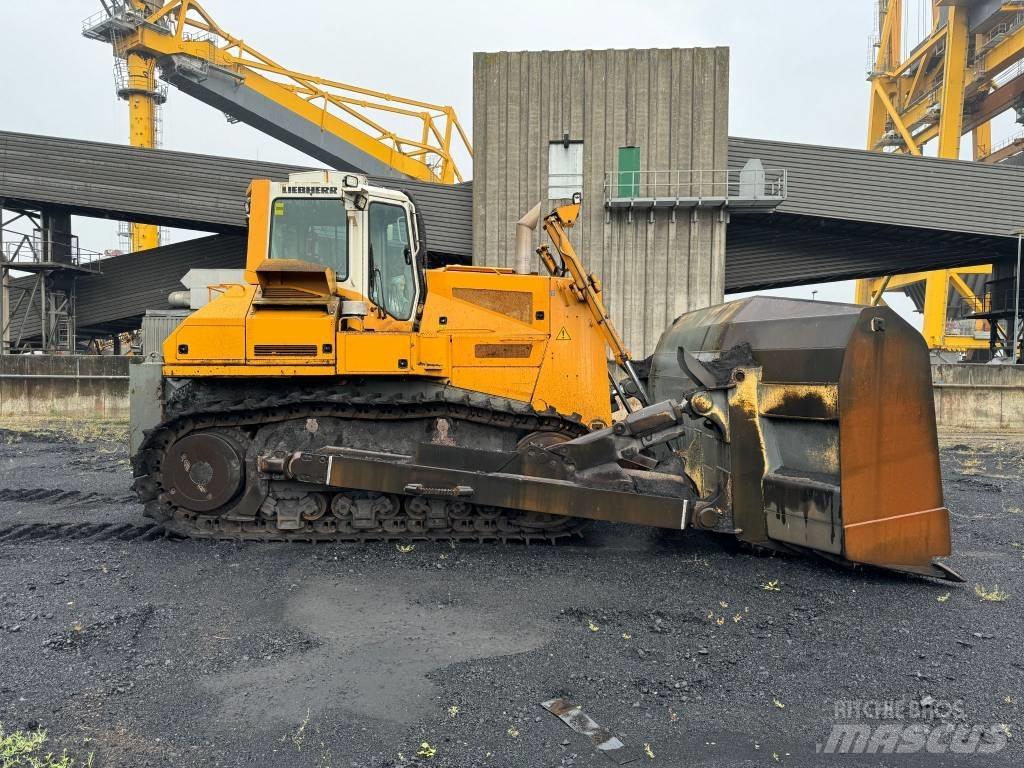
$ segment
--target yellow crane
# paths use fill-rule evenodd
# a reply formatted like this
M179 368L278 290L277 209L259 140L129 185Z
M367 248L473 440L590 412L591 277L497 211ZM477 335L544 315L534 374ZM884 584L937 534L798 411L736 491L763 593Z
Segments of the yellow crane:
M869 80L871 84L867 149L922 155L930 142L937 142L937 157L959 159L962 136L972 133L974 161L996 162L1024 150L1024 138L992 148L991 120L1007 110L1024 105L1024 2L982 2L978 0L926 0L918 10L909 7L910 0L880 0L877 37ZM856 289L856 303L873 304L880 302L885 292L903 289L914 284L924 284L923 333L931 348L964 351L987 348L989 341L961 331L950 331L947 324L949 298L975 311L985 309L984 302L971 287L972 276L991 274L991 264L859 280ZM908 51L906 28L912 10L922 11L930 23L930 32Z
M155 80L158 67L164 80L191 95L225 112L229 120L245 122L340 170L359 170L374 174L446 184L464 181L457 155L472 158L472 145L453 108L302 73L285 67L222 27L201 4L192 0L101 0L103 10L83 22L84 36L111 44L116 60L126 62L126 78L117 93L129 103L130 141L133 146L148 148L156 146L158 108L166 96ZM132 224L132 250L158 246L157 227Z

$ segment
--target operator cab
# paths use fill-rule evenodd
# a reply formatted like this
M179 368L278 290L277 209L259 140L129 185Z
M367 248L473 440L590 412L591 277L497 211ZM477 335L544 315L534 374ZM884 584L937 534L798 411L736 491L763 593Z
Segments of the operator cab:
M420 238L413 202L400 191L370 185L362 174L333 171L311 171L291 174L287 183L269 182L268 196L269 214L266 230L266 258L296 260L329 268L333 274L337 292L350 292L366 297L382 314L399 321L411 320L425 291L420 270Z

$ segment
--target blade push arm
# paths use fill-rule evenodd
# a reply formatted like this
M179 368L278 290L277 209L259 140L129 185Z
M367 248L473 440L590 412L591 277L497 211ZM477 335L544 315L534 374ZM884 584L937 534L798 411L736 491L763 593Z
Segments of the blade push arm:
M265 454L258 458L259 471L315 485L401 495L450 499L485 506L678 529L700 523L692 517L699 505L689 481L679 475L648 471L644 450L665 443L683 433L695 412L689 401L667 401L636 411L618 424L549 448L528 444L511 453L427 443L419 443L413 455L327 446L311 451ZM624 468L622 461L643 469Z

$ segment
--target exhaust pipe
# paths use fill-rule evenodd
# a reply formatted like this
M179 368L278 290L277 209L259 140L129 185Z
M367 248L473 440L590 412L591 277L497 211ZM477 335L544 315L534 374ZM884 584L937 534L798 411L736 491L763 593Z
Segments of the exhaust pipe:
M519 219L516 224L515 272L519 274L529 274L531 271L533 249L532 248L532 234L539 222L541 213L541 203L538 203Z

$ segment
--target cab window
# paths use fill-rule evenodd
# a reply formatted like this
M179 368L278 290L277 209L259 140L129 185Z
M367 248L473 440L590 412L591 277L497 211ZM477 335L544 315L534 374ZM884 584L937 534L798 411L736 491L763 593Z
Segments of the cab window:
M369 205L368 220L369 263L369 299L397 320L408 320L412 315L416 298L416 275L412 256L407 213L405 207L383 203L374 202Z
M314 199L308 198L277 198L272 203L269 257L273 259L294 259L323 265L334 270L336 279L340 281L347 279L349 274L348 221L344 200L337 198Z

